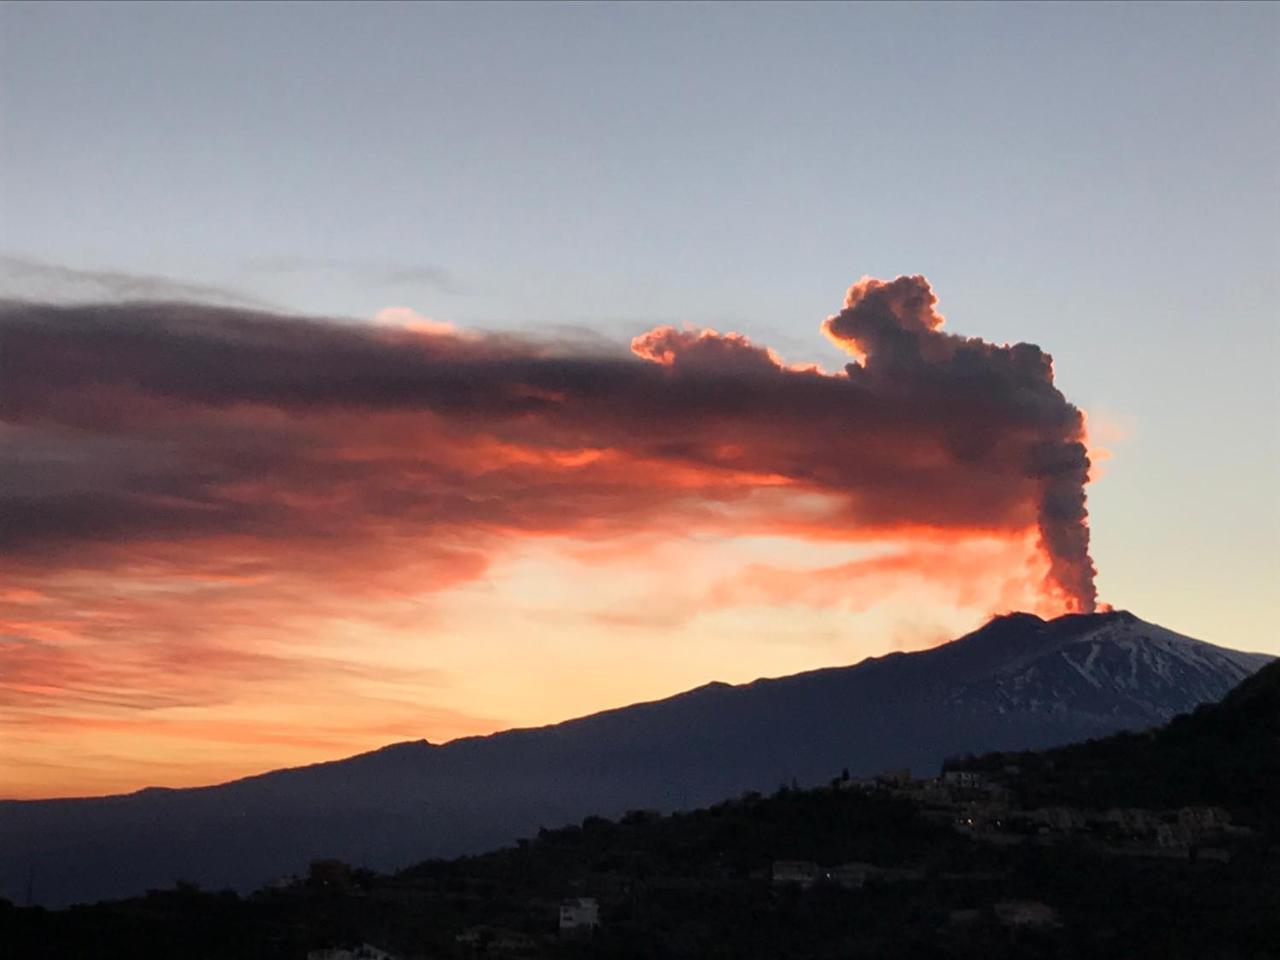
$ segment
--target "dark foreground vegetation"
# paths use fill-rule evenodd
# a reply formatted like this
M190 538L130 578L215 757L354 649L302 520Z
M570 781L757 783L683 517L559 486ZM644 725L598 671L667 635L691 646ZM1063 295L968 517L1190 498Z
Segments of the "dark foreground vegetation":
M482 856L423 863L394 875L378 875L331 861L314 863L307 876L242 897L179 885L144 897L52 911L0 903L0 958L304 958L314 950L366 943L403 958L468 957L836 957L1280 958L1280 663L1252 677L1220 704L1202 708L1152 733L1118 736L1051 751L968 758L955 766L981 778L981 787L894 781L863 785L841 779L817 790L782 788L772 796L749 795L703 810L664 816L636 811L616 822L593 818ZM600 925L587 937L560 934L558 905L577 896L598 901ZM1230 826L1189 832L1188 823L1210 809ZM1132 825L1144 810L1153 822L1147 834ZM782 883L787 862L800 879Z

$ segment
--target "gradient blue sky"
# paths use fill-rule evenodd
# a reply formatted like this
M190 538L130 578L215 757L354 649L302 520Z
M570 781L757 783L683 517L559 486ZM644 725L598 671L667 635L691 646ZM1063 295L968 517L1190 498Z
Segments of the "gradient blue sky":
M167 5L10 3L1 8L0 115L3 154L0 211L3 293L53 296L68 278L30 263L216 286L288 310L366 317L393 303L469 327L584 327L620 342L658 322L687 322L743 331L797 361L840 362L817 329L858 276L923 273L931 279L951 329L997 341L1031 340L1054 354L1059 386L1091 415L1097 437L1115 453L1089 497L1101 597L1172 628L1223 644L1279 652L1280 584L1280 397L1276 374L1280 244L1280 6L1272 4L960 5Z

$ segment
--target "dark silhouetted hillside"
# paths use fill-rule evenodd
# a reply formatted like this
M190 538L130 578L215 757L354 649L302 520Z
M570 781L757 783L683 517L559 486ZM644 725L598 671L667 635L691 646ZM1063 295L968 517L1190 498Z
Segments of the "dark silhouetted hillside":
M1028 806L1040 806L1050 801L1079 805L1166 808L1188 805L1219 805L1271 831L1280 827L1280 662L1273 662L1242 682L1219 703L1202 705L1161 728L1141 733L1124 733L1046 751L993 754L957 764L968 768L992 771L1015 765L1020 772L1008 780Z

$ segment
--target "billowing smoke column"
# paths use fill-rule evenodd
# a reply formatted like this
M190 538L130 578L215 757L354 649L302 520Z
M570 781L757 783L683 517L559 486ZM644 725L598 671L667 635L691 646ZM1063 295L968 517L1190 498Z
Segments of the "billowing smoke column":
M402 560L428 571L414 580L444 585L481 574L491 552L519 536L612 537L640 532L678 537L693 531L874 542L902 539L940 544L986 535L1012 542L1037 529L1048 567L1044 593L1052 609L1091 611L1096 603L1083 492L1088 470L1082 414L1054 387L1050 358L1034 345L1001 346L943 333L934 295L922 276L858 282L823 330L859 360L836 375L791 366L741 335L660 327L634 339L630 356L512 336L456 332L442 324L401 329L186 304L0 305L0 549L10 570L25 570L24 588L39 589L42 571L118 563L206 563L217 556L263 558L272 568L333 583L339 558L360 557L362 581Z
M1038 440L1025 446L1024 470L1039 483L1038 528L1050 566L1049 577L1072 611L1092 612L1096 607L1095 569L1090 557L1085 490L1090 463L1084 441L1084 417L1053 384L1052 358L1033 344L998 345L941 332L944 317L935 310L937 299L925 277L917 275L886 282L868 277L850 287L843 310L825 321L823 331L836 343L860 359L845 368L852 382L881 394L903 393L944 403L982 406L981 418L968 429L957 431L952 447L957 456L975 455L989 446L1030 431Z

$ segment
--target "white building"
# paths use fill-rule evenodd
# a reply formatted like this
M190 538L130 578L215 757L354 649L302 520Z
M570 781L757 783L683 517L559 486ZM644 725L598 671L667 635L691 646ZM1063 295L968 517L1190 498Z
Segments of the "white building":
M596 898L569 898L561 902L559 913L559 928L562 935L575 935L588 934L599 925L599 910Z

